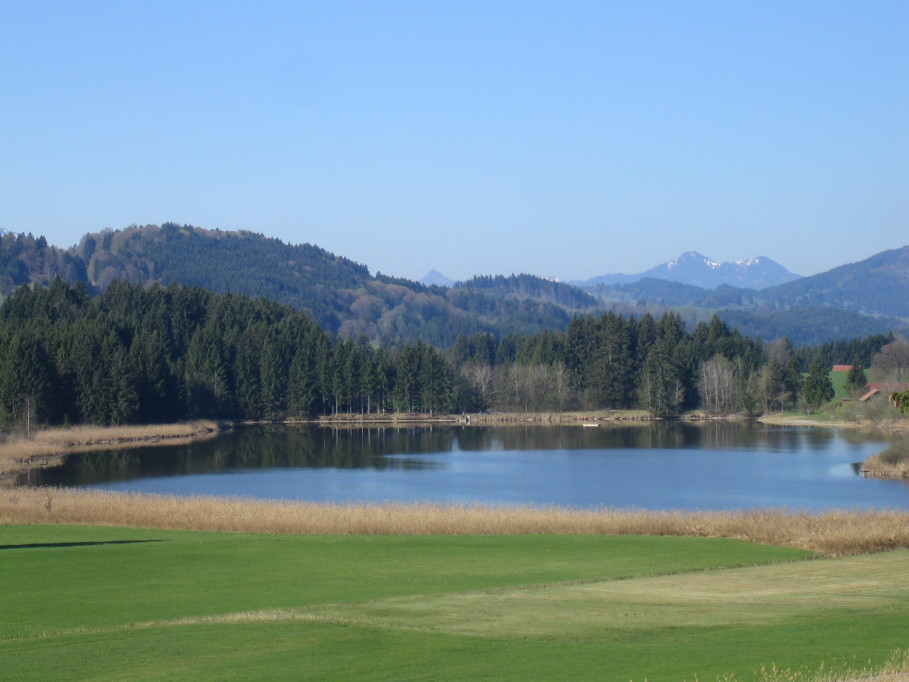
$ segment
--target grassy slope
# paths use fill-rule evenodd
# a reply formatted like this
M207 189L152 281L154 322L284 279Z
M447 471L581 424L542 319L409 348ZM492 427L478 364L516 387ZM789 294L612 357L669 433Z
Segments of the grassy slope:
M241 676L261 678L480 679L484 678L709 679L730 671L745 679L763 663L797 667L857 656L861 665L906 645L901 633L909 630L909 589L903 579L909 560L905 551L835 560L791 561L812 556L807 552L722 539L615 536L308 536L227 534L93 527L0 525L0 558L4 587L0 608L0 655L5 675L16 679L153 677L202 678Z
M835 394L833 400L835 402L840 402L851 397L845 387L846 379L849 373L844 371L841 372L829 372L828 376L834 389Z

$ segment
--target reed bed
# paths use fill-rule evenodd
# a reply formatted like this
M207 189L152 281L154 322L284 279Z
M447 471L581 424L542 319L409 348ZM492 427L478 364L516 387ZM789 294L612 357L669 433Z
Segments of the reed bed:
M126 442L138 440L161 439L180 437L191 437L202 433L219 431L219 423L208 420L199 420L191 422L174 423L151 425L132 425L103 427L95 426L77 426L68 428L43 430L35 434L33 442L60 445L88 445L103 441Z
M18 470L42 463L35 460L58 457L78 451L111 449L126 444L131 446L154 445L164 441L172 444L215 435L225 427L215 421L200 420L191 422L150 425L101 427L97 426L79 426L38 431L30 438L12 438L0 443L0 473Z
M212 497L186 497L49 488L0 488L0 524L46 523L103 525L188 530L271 533L435 535L456 534L630 534L708 537L730 537L766 544L790 546L836 556L909 548L909 513L897 511L836 511L816 514L766 510L726 512L669 512L601 509L592 511L561 508L427 504L333 504Z
M868 459L863 465L862 475L894 479L904 479L909 478L909 443L904 442L894 445Z

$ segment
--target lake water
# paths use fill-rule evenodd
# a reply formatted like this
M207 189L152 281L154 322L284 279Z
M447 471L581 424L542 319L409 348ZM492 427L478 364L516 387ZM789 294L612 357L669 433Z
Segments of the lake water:
M212 495L336 502L385 501L501 504L584 508L699 509L744 509L772 507L809 510L842 509L909 509L909 484L859 477L857 464L889 445L886 438L848 430L720 423L696 424L652 423L594 428L534 426L327 429L316 427L246 427L205 442L184 446L139 448L69 457L62 467L31 473L31 484L89 487L108 490L185 495Z

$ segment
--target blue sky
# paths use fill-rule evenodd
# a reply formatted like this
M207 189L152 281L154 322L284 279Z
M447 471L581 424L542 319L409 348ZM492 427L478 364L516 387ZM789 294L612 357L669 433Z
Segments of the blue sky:
M0 131L0 228L44 235L57 246L71 246L87 231L169 221L211 228L252 230L293 243L313 243L387 274L418 279L434 268L457 280L480 274L528 273L576 280L613 272L638 272L692 249L720 261L766 255L805 276L909 242L909 2L732 2L488 2L433 0L414 2L64 2L5 0L0 25Z

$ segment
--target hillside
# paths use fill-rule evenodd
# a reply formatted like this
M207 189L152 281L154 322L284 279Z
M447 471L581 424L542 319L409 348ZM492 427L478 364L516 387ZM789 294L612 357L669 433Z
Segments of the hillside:
M873 315L884 315L909 320L909 245L898 249L888 250L861 261L841 266L826 272L763 290L760 297L777 307L823 307L838 308Z
M391 342L420 339L441 346L451 345L459 333L490 332L498 334L523 333L565 328L574 313L595 310L596 299L574 288L527 275L500 279L492 289L483 282L450 288L433 286L378 274L372 276L367 267L309 244L292 245L248 231L229 232L168 223L86 234L77 246L66 250L49 245L42 236L5 234L0 240L0 293L7 294L21 284L48 283L58 276L71 284L80 283L93 292L103 291L112 281L120 279L141 284L178 282L217 292L229 292L264 298L307 311L324 330L352 338L362 334L372 341Z
M229 292L264 298L307 311L322 328L332 334L385 343L420 340L442 347L453 345L459 334L487 332L498 336L535 333L544 329L564 329L576 314L599 314L607 310L622 314L660 314L668 309L680 310L688 322L708 318L715 312L743 333L769 341L786 335L795 346L904 330L909 322L909 247L884 252L866 260L762 290L722 284L711 289L657 277L646 277L630 283L601 283L583 288L526 274L481 276L449 286L421 283L368 271L368 267L309 244L293 245L249 231L224 231L167 223L86 234L77 246L65 250L48 244L44 237L9 233L0 234L0 295L6 295L22 284L48 283L57 277L97 294L117 279L144 284L177 282L217 292ZM723 266L692 252L650 272L659 273L671 264L676 272L722 271ZM738 265L767 272L779 267L767 258Z

